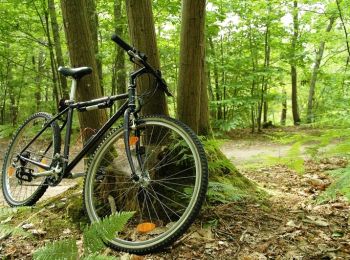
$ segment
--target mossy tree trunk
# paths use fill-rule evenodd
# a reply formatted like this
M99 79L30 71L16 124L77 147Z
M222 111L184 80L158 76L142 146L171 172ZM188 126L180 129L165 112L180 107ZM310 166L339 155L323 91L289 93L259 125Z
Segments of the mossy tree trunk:
M130 37L134 47L148 56L148 61L154 68L158 69L160 68L160 64L155 31L152 7L152 2L149 0L128 0L126 3ZM153 96L149 97L148 102L143 107L142 114L163 114L168 115L168 110L164 92L162 90L158 89ZM138 94L144 93L149 91L153 94L155 83L155 79L151 77L151 80L146 76L138 80Z
M102 96L101 90L93 44L92 37L90 32L86 7L84 0L62 0L61 3L68 48L72 67L90 66L93 70L92 74L86 76L79 81L77 89L77 97L78 101L88 100ZM99 129L107 119L107 114L105 110L96 110L88 112L79 113L80 126L83 132L83 138L85 142L91 135L93 131L83 131L86 129Z

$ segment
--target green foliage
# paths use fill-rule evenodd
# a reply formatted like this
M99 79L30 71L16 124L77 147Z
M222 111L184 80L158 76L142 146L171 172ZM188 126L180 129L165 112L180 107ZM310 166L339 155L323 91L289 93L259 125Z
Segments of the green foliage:
M244 198L256 198L258 192L256 185L241 174L225 155L221 152L219 148L223 141L212 139L202 138L202 142L204 145L208 161L209 175L209 183L208 187L207 198L210 202L217 203L225 203L240 200Z
M221 152L219 148L223 141L218 140L214 139L208 139L202 136L201 140L204 146L204 147L208 161L208 166L210 175L216 175L233 173L238 172L236 168L235 167L225 155Z
M86 256L83 259L111 260L116 258L107 256L99 255L100 251L105 248L104 241L113 239L117 234L117 232L121 231L124 227L127 222L132 216L135 213L131 212L122 212L117 214L107 217L100 221L94 223L87 227L84 231L84 252ZM33 255L33 259L38 260L43 259L60 259L73 260L78 259L78 249L76 244L76 240L72 239L67 239L65 240L57 241L46 245L46 246L37 250ZM49 257L54 256L54 258Z
M342 195L348 199L350 202L350 167L346 167L348 168L339 169L332 171L329 172L329 174L333 180L332 184L318 197L317 201L320 203L326 202L332 200L336 200L337 196Z
M74 260L78 259L78 249L76 244L76 240L72 239L67 239L65 240L57 241L46 245L46 246L34 252L33 257L33 259L38 260L57 259Z
M209 182L208 188L207 197L210 203L214 203L218 202L222 203L226 203L240 200L246 194L242 192L242 190L234 186L229 182Z
M92 254L96 253L106 247L103 241L104 241L113 239L116 235L116 233L122 231L122 230L129 219L133 216L134 212L120 212L122 213L115 214L105 218L99 222L95 222L84 230L84 247L87 254Z
M299 173L304 173L304 157L307 156L314 159L321 158L327 156L343 156L350 155L350 130L346 128L324 129L316 130L311 128L290 134L286 134L282 132L267 136L272 140L281 144L292 144L286 155L278 157L266 157L266 164L269 165L281 164L285 165Z
M17 126L13 127L15 126L9 125L0 125L0 138L7 138L11 137L13 133L14 133L17 128Z

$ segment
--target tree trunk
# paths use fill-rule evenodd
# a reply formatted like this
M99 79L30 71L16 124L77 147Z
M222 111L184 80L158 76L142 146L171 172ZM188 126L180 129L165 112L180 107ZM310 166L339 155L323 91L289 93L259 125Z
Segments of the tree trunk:
M51 39L49 21L49 14L47 10L45 10L44 13L45 23L46 33L48 44L49 53L50 57L50 63L52 76L53 92L53 100L55 100L55 106L53 110L56 110L54 109L58 108L60 97L60 95L57 80L57 67L55 63L55 58L52 41Z
M347 48L348 56L346 60L346 63L344 71L344 75L342 80L342 84L343 94L345 94L344 88L345 84L346 75L350 59L350 50L349 37L346 26L343 16L342 9L341 11L340 1L338 0L336 0L337 7L339 16L341 20L342 25L344 32L346 44Z
M160 65L159 57L156 39L151 0L145 0L141 1L137 0L128 0L126 3L130 37L134 47L148 56L148 61L154 68L159 69ZM162 90L158 89L153 96L148 99L142 110L142 114L164 114L168 115L168 110L164 92ZM151 77L150 81L148 77L143 77L138 80L138 94L149 92L154 93L155 79Z
M319 70L324 51L325 46L325 42L323 39L320 44L318 50L316 51L316 55L310 83L307 112L307 122L310 123L314 121L313 108L313 104L315 92L316 83ZM334 17L331 17L328 25L326 31L326 33L330 32L334 23L336 19L336 17L332 16Z
M287 107L287 94L285 90L283 90L282 99L282 106L281 121L281 125L284 126L286 125Z
M112 77L112 95L115 95L116 93L121 94L126 92L126 81L125 58L125 51L121 48L119 46L115 46L116 50L116 53L114 61ZM123 39L125 34L124 18L122 15L122 8L123 0L115 0L114 5L114 11L115 29L115 33ZM116 106L120 107L124 101L118 101Z
M292 93L292 99L291 97L293 119L294 125L299 125L301 120L300 119L298 106L297 85L297 70L296 66L297 62L296 51L299 34L299 24L298 11L299 13L298 6L298 1L294 0L293 19L293 35L292 39L291 68Z
M182 6L181 42L180 45L180 63L178 87L177 106L178 110L177 112L178 118L192 128L197 133L199 133L200 114L201 104L201 90L202 78L203 60L205 40L204 38L205 20L205 8L206 0L200 0L196 1L192 0L184 0Z
M50 14L51 26L53 34L53 38L55 51L56 55L56 62L58 66L65 66L64 62L62 52L60 36L59 31L59 26L57 20L56 10L55 5L55 1L53 0L48 0L48 5ZM58 76L62 91L62 97L64 98L68 98L68 89L66 77L65 77L59 73Z
M200 104L200 116L198 130L198 134L201 135L206 136L208 135L210 131L209 112L209 107L207 83L207 78L208 80L207 73L208 73L206 68L205 52L207 50L203 47L202 62L201 67L202 65L201 71L202 75L201 76L201 83Z
M42 89L41 87L42 77L44 74L44 52L40 49L39 51L37 65L35 62L35 58L33 55L33 67L37 69L37 75L35 78L35 82L36 86L35 87L35 91L34 95L36 103L36 111L38 111L40 110L41 100L41 93Z
M72 66L74 67L89 66L93 69L93 73L84 77L84 78L79 81L77 89L77 95L78 101L87 100L100 97L102 95L100 86L97 67L92 39L87 18L87 12L84 0L62 0L61 4L69 53ZM87 128L96 129L100 128L107 119L107 115L105 110L96 110L88 112L79 113L79 119L81 128L83 132L83 138L85 142L91 134L91 131L83 131Z
M219 85L219 76L217 63L216 58L216 54L214 44L212 39L210 36L209 41L209 43L212 55L212 56L214 59L214 75L215 93L216 101L221 101L221 93ZM222 104L218 104L216 105L217 109L217 119L220 120L223 118Z
M102 61L99 53L98 30L99 26L98 19L98 17L96 9L96 4L95 0L85 0L87 11L89 28L91 33L92 40L93 46L96 62L99 79L100 82L101 92L104 96L103 83Z

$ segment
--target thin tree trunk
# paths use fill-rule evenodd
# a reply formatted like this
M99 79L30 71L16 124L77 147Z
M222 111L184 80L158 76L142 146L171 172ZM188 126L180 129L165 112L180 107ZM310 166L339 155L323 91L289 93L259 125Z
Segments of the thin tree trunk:
M156 39L152 8L152 4L150 0L145 0L141 1L137 0L128 0L126 3L130 37L134 46L140 51L144 52L148 57L148 61L154 68L159 69L160 65L159 57ZM148 101L148 103L143 106L142 113L145 114L168 114L168 110L164 92L162 90L158 89L152 97ZM151 76L151 80L147 77L143 77L138 80L138 93L141 94L150 91L151 93L154 91L155 81Z
M214 75L215 93L216 101L221 101L221 93L219 85L219 77L218 68L216 60L216 54L213 41L211 37L209 39L209 43L211 50L212 56L214 59ZM216 105L217 109L217 119L220 120L223 118L223 112L221 103Z
M316 55L310 83L307 112L307 122L309 123L313 122L314 118L313 111L313 104L315 92L316 83L319 70L324 51L325 47L325 41L321 41L321 42L317 51L316 50ZM334 23L336 19L336 17L332 16L334 17L331 17L328 25L326 31L326 33L330 32Z
M341 19L342 26L343 28L346 41L347 50L348 54L348 56L346 60L346 66L345 64L344 74L343 78L342 83L343 94L345 94L344 88L345 84L346 75L350 59L350 50L349 37L346 26L343 16L342 11L340 5L341 1L337 0L336 1L337 7L340 19Z
M90 66L93 70L92 74L86 76L79 81L77 89L77 97L78 101L88 100L102 96L96 61L94 53L94 48L88 22L87 12L84 0L62 0L61 3L64 22L66 35L71 62L73 67ZM107 115L106 110L94 110L89 112L79 113L79 119L81 128L83 132L83 138L85 142L91 135L91 131L84 131L86 128L99 129L107 119Z
M34 68L36 65L37 73L37 74L35 82L36 86L35 87L35 91L34 95L36 103L36 111L38 111L40 110L41 100L41 93L42 89L41 87L42 79L42 75L44 75L44 52L40 49L39 51L37 64L35 64L35 59L33 56L33 64Z
M60 36L59 30L59 26L57 21L57 17L55 5L55 1L53 0L48 0L48 5L50 14L51 26L53 34L53 39L56 56L56 64L59 66L65 66L64 62L62 52ZM62 92L62 97L64 98L68 98L68 89L66 77L60 74L58 74L59 80L61 86Z
M49 14L47 10L44 11L45 24L49 51L50 59L51 71L52 75L53 91L53 98L55 101L56 106L54 107L56 108L58 107L60 98L59 94L59 90L57 80L57 67L55 64L55 59L54 50L52 42L50 33L49 18Z
M202 47L203 52L201 56L202 57L201 72L201 83L200 104L200 116L198 130L198 134L201 135L206 136L208 135L210 130L209 115L209 107L208 94L207 69L205 57L206 55L206 48Z
M281 121L281 125L284 126L286 125L287 107L287 94L285 90L283 90L282 99L282 106Z
M297 60L296 53L297 43L299 35L299 24L298 11L299 13L298 6L298 1L294 0L293 19L293 30L292 45L291 70L292 92L292 96L291 100L292 104L292 109L293 119L294 125L299 125L301 120L300 119L298 105L297 84L297 67L296 69Z

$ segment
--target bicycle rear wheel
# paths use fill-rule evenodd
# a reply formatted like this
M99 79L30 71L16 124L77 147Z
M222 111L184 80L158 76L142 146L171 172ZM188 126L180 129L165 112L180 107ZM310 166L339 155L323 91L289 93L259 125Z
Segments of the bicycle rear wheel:
M8 151L6 153L2 170L2 190L5 199L10 206L29 206L35 204L45 192L48 186L45 182L46 178L42 177L25 180L18 178L19 177L28 178L30 172L34 172L36 173L44 171L44 170L29 162L25 162L18 159L18 155L52 117L46 113L36 113L27 119L20 127L15 134L9 145ZM41 162L47 165L50 165L55 154L60 152L60 129L56 122L53 122L21 155L34 161Z
M138 254L150 253L169 245L185 232L199 212L207 190L208 178L207 162L204 150L200 142L191 129L179 121L163 116L150 116L139 119L136 129L131 133L130 140L131 151L136 171L140 179L136 181L132 180L130 167L126 157L123 136L124 132L123 128L116 129L100 144L90 162L84 185L84 203L87 214L92 222L100 220L110 215L124 211L131 211L135 213L128 222L123 231L116 234L116 238L107 243L111 248Z

